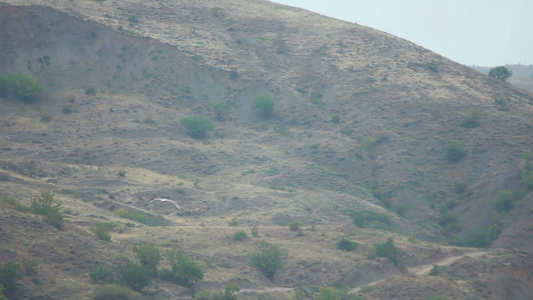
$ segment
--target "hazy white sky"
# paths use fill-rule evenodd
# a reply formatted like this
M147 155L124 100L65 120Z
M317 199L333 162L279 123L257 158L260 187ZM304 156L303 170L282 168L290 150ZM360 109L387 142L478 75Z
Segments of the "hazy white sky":
M408 40L442 55L457 62L467 65L490 66L520 63L524 65L533 64L533 0L270 0L274 2L302 8L325 15L381 30Z

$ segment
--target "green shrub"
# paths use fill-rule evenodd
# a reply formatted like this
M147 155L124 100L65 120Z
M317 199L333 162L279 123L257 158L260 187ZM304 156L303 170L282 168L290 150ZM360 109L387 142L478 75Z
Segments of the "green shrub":
M197 281L202 280L204 275L201 267L195 262L190 259L186 254L179 250L174 248L172 248L167 250L166 257L171 265L171 269L164 269L162 273L162 278L173 281L185 286L190 286L194 285Z
M507 190L502 190L498 191L498 193L496 197L495 204L496 209L501 212L507 212L511 210L515 205L515 201L513 191L509 189L505 189Z
M128 288L123 286L111 285L104 285L96 288L94 291L91 299L94 300L141 300L145 298L142 295Z
M489 246L491 241L490 238L489 234L481 229L478 229L468 233L466 237L464 238L463 243L467 246L479 248L485 248Z
M336 243L336 247L341 250L346 251L350 251L355 250L355 249L358 245L358 243L350 240L346 237L341 237Z
M206 118L198 116L188 116L180 119L180 124L185 127L186 132L191 138L201 139L206 137L208 132L213 131L214 128L210 120Z
M232 227L238 226L238 222L236 218L234 217L233 217L228 224L231 228Z
M301 222L299 221L294 221L289 224L289 229L292 231L296 231L300 230L300 226L301 226L305 225Z
M432 64L429 64L425 67L429 70L435 73L437 73L439 71L437 66L436 66Z
M151 274L152 271L142 266L137 264L126 258L123 257L124 261L119 263L116 268L116 272L119 282L132 288L133 290L140 291L145 287L150 284L152 279Z
M500 66L492 68L491 68L489 72L489 76L493 77L501 81L505 81L510 77L512 76L513 72L509 70L504 66Z
M339 124L340 122L340 117L337 115L335 115L331 117L331 122L335 124Z
M274 111L275 101L273 97L269 95L260 95L253 98L251 107L253 111L265 118L269 118L273 115Z
M155 275L157 271L157 267L161 259L160 251L158 247L154 243L150 242L139 242L134 245L133 250L135 253L137 258L142 266L150 271L151 275Z
M18 286L17 281L22 278L21 268L20 264L10 260L6 260L0 268L0 286L3 286L5 288L4 293L5 295L9 295L14 293L18 290Z
M239 241L244 240L248 238L248 234L243 230L240 230L233 234L233 239Z
M388 238L387 242L379 243L374 245L375 249L375 255L379 257L383 257L387 258L396 265L398 264L398 254L399 256L398 250L394 244L392 238Z
M114 282L115 278L114 273L111 269L105 266L98 266L98 267L94 269L89 273L91 281L95 283L110 283Z
M467 154L466 150L463 147L462 143L458 141L454 141L447 144L446 149L446 159L450 162L458 162L462 160Z
M43 216L45 221L58 229L61 229L64 216L60 209L62 204L63 203L54 199L54 194L48 191L44 191L39 195L34 197L31 204L31 209L33 213L38 214Z
M479 124L477 121L479 117L479 111L475 110L473 111L472 111L466 115L460 125L461 126L467 128L474 128L480 125Z
M390 230L391 228L392 222L389 215L372 211L368 211L344 210L343 213L350 216L352 220L355 225L361 228L366 228L379 229Z
M10 73L6 75L0 75L0 96L7 97L14 96L20 100L31 100L36 98L44 92L45 88L44 84L41 83L38 78L30 75L26 75L21 73L16 74L14 73Z
M117 216L125 218L136 221L140 223L145 224L149 226L164 226L170 224L167 220L162 217L152 215L147 213L135 211L130 211L123 209L118 209L114 212Z
M322 98L323 98L323 94L318 92L312 92L310 96L310 97L309 101L313 104L320 108L323 108L325 104Z
M101 224L99 224L94 228L92 230L98 238L106 242L110 241L111 240L111 236L107 228Z
M280 250L277 245L270 243L266 241L262 240L263 241L257 241L255 245L257 252L252 253L249 258L250 258L250 265L257 268L261 272L271 280L277 271L278 272L283 267L283 263Z
M53 120L53 116L51 115L45 115L41 117L41 122L46 123L48 123L52 121Z

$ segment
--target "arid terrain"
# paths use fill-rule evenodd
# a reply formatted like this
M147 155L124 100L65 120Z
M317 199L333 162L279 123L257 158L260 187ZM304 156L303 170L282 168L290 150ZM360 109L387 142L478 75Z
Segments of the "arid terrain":
M115 269L121 256L133 258L136 243L151 242L164 252L172 248L181 250L203 269L203 279L189 287L157 276L141 290L143 299L211 299L199 295L223 291L231 280L239 285L238 299L342 299L324 296L326 289L344 294L344 299L530 299L533 294L533 158L533 94L510 83L499 81L397 37L373 29L262 0L177 1L109 0L95 1L9 0L0 3L0 74L20 73L37 77L47 89L31 102L0 95L0 240L0 262L36 260L37 275L23 274L11 299L89 299L102 284L90 279L90 273L100 266ZM32 200L46 190L62 202L63 226L58 230L41 217L12 203L31 206ZM262 239L279 247L283 266L270 277L249 262ZM204 138L192 137L182 120L189 115L208 119L214 127ZM275 99L272 115L261 115L252 102L262 94ZM102 223L112 224L110 241L101 240L93 231ZM396 261L378 251L389 240L394 242ZM357 242L355 249L339 250L342 241ZM144 215L160 223L155 226L131 215ZM181 209L167 201L150 201L157 197L172 199ZM243 240L234 237L240 230L248 234ZM161 259L160 271L170 263Z

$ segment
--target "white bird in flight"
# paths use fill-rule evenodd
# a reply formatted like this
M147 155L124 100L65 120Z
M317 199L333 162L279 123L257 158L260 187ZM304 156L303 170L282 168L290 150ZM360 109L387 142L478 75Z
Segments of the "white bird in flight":
M156 198L152 200L147 204L150 204L155 201L168 202L173 203L177 209L181 210L181 209L178 204L174 201L166 198Z

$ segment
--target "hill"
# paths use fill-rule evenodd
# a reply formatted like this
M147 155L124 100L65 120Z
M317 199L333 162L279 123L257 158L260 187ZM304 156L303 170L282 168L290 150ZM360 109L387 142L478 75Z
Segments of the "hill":
M228 281L235 281L243 290L238 297L245 299L317 298L321 287L341 285L368 299L424 299L433 296L464 300L475 297L527 299L533 288L526 274L531 272L532 205L531 169L533 98L530 94L451 61L411 43L379 31L264 1L45 1L12 1L1 7L0 73L19 72L36 77L46 85L46 94L34 101L20 101L11 95L1 98L0 187L3 194L1 232L10 243L2 246L1 261L34 259L39 262L39 286L29 275L22 278L17 298L62 299L87 298L98 285L90 281L89 273L99 266L116 267L122 254L133 259L136 242L152 242L165 251L175 247L199 263L205 274L194 290L159 278L142 291L147 299L189 299L202 290L223 290ZM61 231L30 212L16 208L11 196L27 207L41 191L52 191L61 202L65 220ZM285 265L271 278L249 264L249 256L260 239L278 245ZM207 118L215 127L205 139L192 138L181 120L188 116ZM253 109L253 98L269 94L275 101L272 117L265 117ZM401 254L395 263L372 252L391 237ZM92 233L101 222L115 227L107 244ZM453 257L436 277L417 271L447 258ZM342 251L335 246L346 239L360 244L354 251ZM166 202L148 203L157 196L176 200L181 210ZM241 241L233 236L241 230L250 234ZM495 250L484 255L472 246Z

